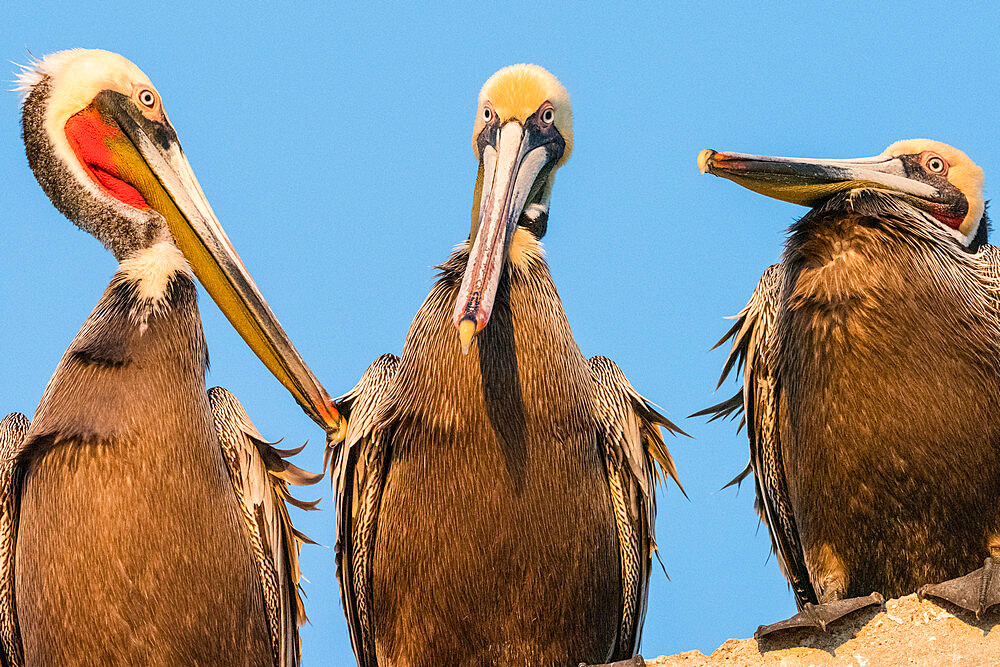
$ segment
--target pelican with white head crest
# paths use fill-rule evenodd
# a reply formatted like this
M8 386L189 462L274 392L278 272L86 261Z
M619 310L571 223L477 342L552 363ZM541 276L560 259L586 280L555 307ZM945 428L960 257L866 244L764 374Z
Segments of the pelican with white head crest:
M119 54L98 50L75 49L51 54L23 68L18 87L23 94L22 125L28 163L44 191L63 214L106 246L120 262L113 279L57 367L30 422L14 413L0 423L2 511L0 533L17 537L0 547L0 637L6 664L179 664L248 664L290 667L300 662L298 627L306 618L298 591L298 552L304 537L293 529L286 508L287 484L313 483L318 477L295 467L261 437L235 397L222 387L206 391L207 349L197 305L195 275L257 355L314 420L335 437L343 418L281 327L224 232L183 153L157 89L140 69Z

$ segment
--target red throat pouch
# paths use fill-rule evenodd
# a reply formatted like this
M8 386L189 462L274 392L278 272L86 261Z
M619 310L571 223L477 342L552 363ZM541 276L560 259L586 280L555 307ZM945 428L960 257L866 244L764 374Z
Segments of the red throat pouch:
M958 230L964 221L964 218L948 214L943 207L939 207L932 211L931 214L945 225L953 229Z
M70 145L80 162L91 178L100 189L123 203L138 209L146 210L151 207L134 187L122 179L119 167L108 144L108 139L123 138L122 133L117 126L106 123L95 108L87 108L71 117L65 124L65 133Z

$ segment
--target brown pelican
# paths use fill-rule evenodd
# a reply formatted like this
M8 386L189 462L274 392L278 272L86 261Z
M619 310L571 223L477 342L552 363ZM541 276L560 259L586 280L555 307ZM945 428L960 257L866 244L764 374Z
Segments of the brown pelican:
M478 163L470 238L440 267L441 275L411 325L401 357L382 355L339 403L348 421L346 443L336 451L338 574L354 649L360 665L573 665L629 658L636 652L644 614L653 538L655 464L676 480L675 469L658 427L679 431L633 389L615 363L603 356L585 360L575 342L538 240L545 234L554 174L572 151L572 115L567 91L550 73L535 65L514 65L492 75L480 93L472 144Z
M964 153L937 141L898 141L876 157L853 160L792 159L702 151L699 168L766 195L813 208L792 226L781 264L767 268L748 304L722 342L734 341L722 376L743 367L743 390L730 400L704 412L721 416L744 410L750 443L750 464L738 479L753 471L758 507L801 612L789 620L759 629L761 634L790 627L824 624L858 608L920 589L979 613L1000 602L1000 578L994 573L1000 558L1000 412L1000 254L987 240L982 171Z
M298 626L305 618L298 592L298 550L304 538L292 528L285 503L290 500L286 483L308 483L315 477L290 464L261 437L235 397L222 388L205 391L206 346L197 309L192 269L252 348L317 420L334 428L340 418L326 394L298 356L230 244L194 176L152 83L133 63L111 52L79 49L52 54L24 69L18 86L24 93L22 124L28 162L44 190L61 212L104 244L121 263L108 287L60 362L30 423L13 413L0 424L0 632L6 664L293 665L299 662Z

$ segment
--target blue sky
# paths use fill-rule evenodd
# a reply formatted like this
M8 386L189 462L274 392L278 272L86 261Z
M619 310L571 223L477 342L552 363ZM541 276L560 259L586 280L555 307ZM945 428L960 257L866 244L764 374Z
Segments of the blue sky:
M700 148L821 157L872 156L897 139L927 137L954 144L985 168L989 198L1000 155L997 108L1000 97L995 9L960 10L937 3L654 4L629 8L548 3L458 3L402 10L394 5L320 7L318 3L216 8L214 3L60 5L58 9L9 0L0 9L0 61L24 63L29 57L76 46L117 50L140 66L157 86L195 172L231 239L308 363L333 395L348 390L377 355L400 351L408 325L432 284L433 269L467 233L476 166L470 144L477 93L488 76L504 65L526 61L546 66L566 84L574 105L575 151L557 178L545 248L580 349L614 358L636 386L696 438L668 441L691 501L669 487L659 495L658 539L670 580L654 571L643 646L645 656L714 647L794 612L794 604L752 510L753 488L718 490L746 464L748 444L731 423L706 424L683 416L729 396L736 385L712 393L725 355L708 351L749 296L763 268L778 260L786 228L805 209L767 199L697 172L695 157ZM33 179L20 146L18 95L0 92L0 332L0 411L32 413L56 364L116 269L112 255L56 212ZM296 462L315 471L322 466L322 435L246 347L204 293L200 302L213 365L207 381L233 390L265 436L308 446ZM311 624L303 630L305 665L350 664L350 649L336 589L331 548L306 547L302 557ZM324 496L320 512L292 512L297 525L320 543L333 545L330 490L324 482L303 494Z

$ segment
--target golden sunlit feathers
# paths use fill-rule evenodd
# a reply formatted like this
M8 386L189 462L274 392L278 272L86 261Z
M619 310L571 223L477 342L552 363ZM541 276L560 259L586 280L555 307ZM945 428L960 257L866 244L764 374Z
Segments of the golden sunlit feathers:
M529 64L518 64L503 68L489 78L480 91L472 143L474 153L479 160L477 140L484 126L483 109L488 101L502 123L512 119L522 123L533 114L547 101L552 104L555 114L554 124L565 141L564 153L557 166L564 164L571 154L573 146L572 113L568 92L556 77L540 66Z
M519 227L514 231L508 252L509 261L514 265L526 270L534 262L541 260L546 256L543 244L533 233L523 228ZM452 251L460 251L469 252L471 248L471 240L466 240L454 247Z
M523 228L518 227L514 232L508 252L509 261L516 266L527 269L531 263L541 260L544 256L544 250L542 244L534 234Z
M967 237L973 236L985 210L984 187L984 172L963 151L938 141L923 139L901 140L890 145L883 153L888 156L916 155L926 152L936 153L948 163L949 168L945 178L965 196L968 204L968 212L958 230L963 235Z

